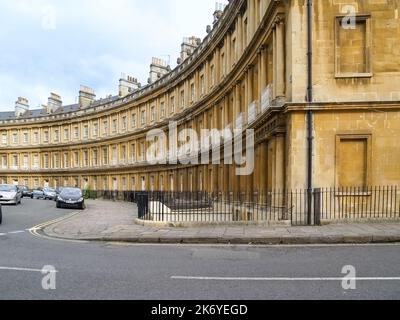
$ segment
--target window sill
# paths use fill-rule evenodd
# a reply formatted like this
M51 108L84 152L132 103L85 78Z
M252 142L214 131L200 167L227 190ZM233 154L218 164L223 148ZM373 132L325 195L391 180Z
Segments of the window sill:
M373 73L346 73L340 74L342 73L337 73L335 76L336 79L340 79L357 78L371 78L373 77Z

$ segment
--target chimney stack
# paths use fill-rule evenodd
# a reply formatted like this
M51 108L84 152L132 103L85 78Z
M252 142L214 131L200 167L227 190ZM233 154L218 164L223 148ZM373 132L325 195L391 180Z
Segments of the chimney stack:
M152 57L152 62L150 66L150 71L149 84L156 82L159 79L163 76L167 74L171 71L171 69L164 60L157 58Z
M94 90L88 87L82 85L80 86L79 97L79 104L81 109L84 109L89 107L95 100L96 96Z
M214 16L214 20L213 24L216 25L219 21L223 15L223 13L226 7L226 5L221 3L216 3L216 6L215 11L213 15Z
M26 98L20 97L18 97L18 99L15 104L15 115L16 117L20 117L24 115L29 109L29 102Z
M119 81L119 97L124 97L136 91L140 88L141 88L141 85L136 78L134 78L128 75L122 74L121 78Z
M180 57L181 59L181 63L185 60L192 55L195 50L201 43L201 39L193 36L192 37L186 38L184 38L181 47L181 52Z
M55 112L62 107L62 100L60 95L54 93L50 93L50 97L48 98L48 102L46 110L48 114L51 114Z

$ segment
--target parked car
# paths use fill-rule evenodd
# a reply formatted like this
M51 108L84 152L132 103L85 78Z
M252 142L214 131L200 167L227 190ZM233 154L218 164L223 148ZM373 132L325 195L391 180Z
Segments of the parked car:
M44 199L47 200L55 200L57 196L56 194L56 190L54 189L48 188L44 188L43 191L44 195Z
M77 208L82 210L86 207L85 206L83 195L81 190L76 188L63 188L57 199L57 200L56 204L57 208Z
M59 187L55 189L56 193L56 196L54 200L57 201L58 197L62 191L65 187Z
M5 204L9 204L16 205L21 204L22 194L18 187L14 185L3 184L1 185L0 186L0 195L2 196L0 199L0 203Z
M44 193L43 189L39 188L35 189L33 191L33 199L44 199Z
M33 196L33 191L28 188L29 187L24 186L20 186L19 189L21 190L22 194L22 198L26 198L24 197L31 198L32 200Z

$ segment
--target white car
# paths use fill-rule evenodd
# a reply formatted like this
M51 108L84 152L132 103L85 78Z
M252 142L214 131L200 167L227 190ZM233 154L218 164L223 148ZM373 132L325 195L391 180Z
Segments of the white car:
M22 194L23 193L19 190L17 186L4 184L0 186L0 203L3 204L9 204L16 205L21 204Z

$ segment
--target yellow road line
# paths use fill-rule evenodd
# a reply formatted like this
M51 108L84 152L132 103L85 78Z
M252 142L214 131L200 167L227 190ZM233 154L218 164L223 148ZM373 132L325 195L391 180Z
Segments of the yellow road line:
M77 211L67 216L58 218L38 225L28 229L28 232L32 235L43 239L59 241L67 242L80 243L88 243L88 241L82 240L74 240L59 238L52 237L42 234L39 233L39 231L43 231L46 228L52 225L72 218L80 213L82 213L82 211Z

